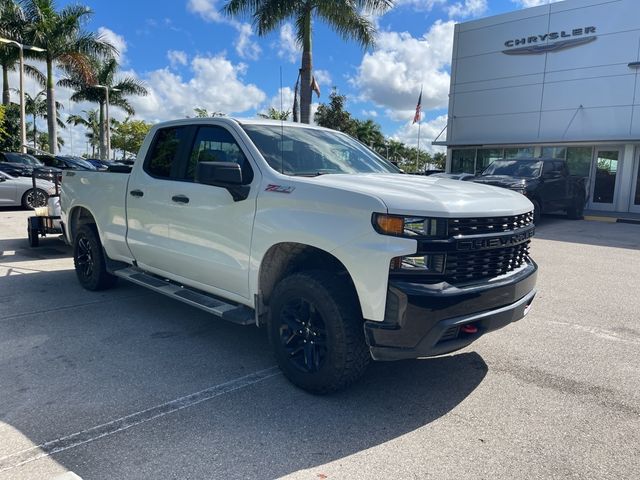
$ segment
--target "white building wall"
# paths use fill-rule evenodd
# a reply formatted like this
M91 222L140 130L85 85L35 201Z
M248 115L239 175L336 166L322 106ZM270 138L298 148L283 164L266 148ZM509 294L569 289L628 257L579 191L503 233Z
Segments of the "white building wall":
M630 67L629 63L640 61L640 0L569 0L464 23L455 27L447 140L449 146L463 145L518 144L617 141L632 141L640 139L640 69ZM551 40L547 33L571 35L574 29L584 29L595 26L595 40L579 46L540 54L510 55L504 53L506 42L538 36L537 41L525 45L548 45L565 39ZM565 38L593 37L589 34Z

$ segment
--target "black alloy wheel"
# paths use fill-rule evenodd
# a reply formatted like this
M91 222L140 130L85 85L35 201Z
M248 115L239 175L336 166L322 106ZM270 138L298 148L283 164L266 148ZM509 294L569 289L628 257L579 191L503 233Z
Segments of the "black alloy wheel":
M94 269L94 260L90 243L86 237L80 237L77 243L76 267L79 275L81 275L86 278L90 278L92 276Z
M95 224L87 224L79 227L74 237L74 264L77 278L83 288L94 291L106 289L112 286L116 283L117 277L113 276L107 271L105 257Z
M313 302L304 298L290 299L281 312L280 319L279 336L281 344L293 364L304 373L313 373L319 371L327 356L327 335L324 320Z
M295 385L312 393L323 394L334 392L345 388L362 376L371 358L364 336L363 319L354 287L347 275L334 272L320 271L307 271L290 274L275 285L269 301L268 334L277 362L286 377Z

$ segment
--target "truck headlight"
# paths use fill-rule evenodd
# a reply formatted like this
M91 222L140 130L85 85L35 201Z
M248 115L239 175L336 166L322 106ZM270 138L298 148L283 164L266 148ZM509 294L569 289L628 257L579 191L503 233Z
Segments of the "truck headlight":
M410 238L446 238L447 232L447 220L442 218L420 217L414 217L374 213L372 217L372 223L375 230L380 234Z
M406 256L393 258L390 265L390 270L397 272L410 272L426 274L439 274L443 272L445 267L445 254L438 253L436 254L427 254Z

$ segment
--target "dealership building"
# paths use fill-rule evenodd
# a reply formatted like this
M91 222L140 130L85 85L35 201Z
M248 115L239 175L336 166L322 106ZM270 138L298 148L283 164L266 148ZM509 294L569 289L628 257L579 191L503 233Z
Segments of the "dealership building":
M496 159L543 157L566 159L572 174L587 178L588 210L640 214L640 0L567 0L455 25L446 141L433 143L447 146L447 171L477 173Z

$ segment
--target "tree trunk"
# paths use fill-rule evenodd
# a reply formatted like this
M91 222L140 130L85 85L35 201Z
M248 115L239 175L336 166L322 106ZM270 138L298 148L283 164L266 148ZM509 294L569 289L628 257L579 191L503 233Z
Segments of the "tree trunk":
M301 116L300 114L301 123L311 124L311 107L312 93L311 88L312 66L312 43L311 38L312 34L311 13L311 7L308 7L305 15L305 19L303 43L303 47L300 83L300 106Z
M100 102L99 105L99 157L101 160L105 160L107 155L106 150L107 150L106 143L105 120L105 106L104 102Z
M10 105L10 95L8 75L8 65L2 65L2 74L3 78L2 91L2 105Z
M35 114L33 116L33 144L34 148L38 148L36 147L37 131L37 127L36 122L37 118Z
M49 149L50 153L55 155L57 150L57 131L55 101L53 62L51 58L47 57L46 64L47 62L47 119L48 133Z

